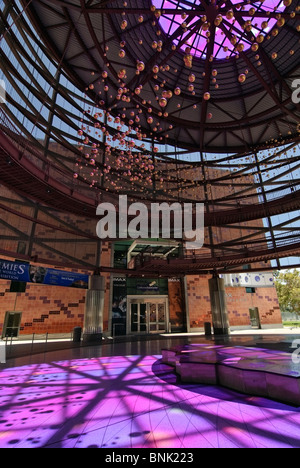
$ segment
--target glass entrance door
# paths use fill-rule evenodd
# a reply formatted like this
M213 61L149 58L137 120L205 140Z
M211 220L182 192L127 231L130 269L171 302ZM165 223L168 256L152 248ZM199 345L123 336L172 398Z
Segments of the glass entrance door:
M130 307L131 315L131 332L134 333L147 333L147 309L146 304L141 303L137 302L136 303L132 302Z
M165 332L166 330L166 302L161 302L163 303L152 303L148 304L149 312L149 332L152 333L156 333Z
M129 299L130 323L130 333L161 333L166 332L167 328L167 299L153 300L149 299Z

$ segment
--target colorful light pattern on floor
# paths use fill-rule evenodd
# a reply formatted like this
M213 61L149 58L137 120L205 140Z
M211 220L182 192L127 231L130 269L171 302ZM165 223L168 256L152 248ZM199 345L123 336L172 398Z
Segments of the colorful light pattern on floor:
M0 370L0 448L85 448L89 447L102 448L213 448L238 447L245 448L300 447L300 409L256 397L250 397L216 387L179 384L172 368L161 363L158 356L127 356L72 360Z

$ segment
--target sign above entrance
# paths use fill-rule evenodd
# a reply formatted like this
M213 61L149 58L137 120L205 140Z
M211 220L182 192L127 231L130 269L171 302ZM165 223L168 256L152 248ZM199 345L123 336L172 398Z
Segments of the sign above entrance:
M58 286L88 289L88 284L89 276L82 274L42 267L42 266L31 265L27 263L18 262L14 262L6 260L0 260L0 279L4 279L12 281Z

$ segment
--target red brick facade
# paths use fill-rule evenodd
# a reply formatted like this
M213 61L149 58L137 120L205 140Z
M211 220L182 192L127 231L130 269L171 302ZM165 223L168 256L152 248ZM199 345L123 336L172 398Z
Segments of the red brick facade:
M75 269L80 267L82 272L91 274L98 265L112 267L112 251L110 243L103 243L100 251L100 243L96 236L96 219L74 216L28 202L15 193L1 186L0 193L9 210L0 209L0 214L5 222L0 225L1 257L12 260L20 254L30 262L58 268ZM69 333L77 326L83 326L86 290L32 284L28 284L25 293L10 293L10 281L0 280L0 337L2 333L6 311L22 312L22 316L20 333L25 336L34 333ZM208 276L186 277L186 299L183 283L169 281L169 315L171 326L175 330L187 325L187 329L193 330L202 329L205 322L211 322L211 317ZM244 288L226 288L230 326L235 327L250 327L249 308L258 307L262 326L280 326L282 321L275 288L257 289L255 293L249 295ZM111 275L104 273L106 286L103 327L106 332L111 334ZM216 243L229 239L232 232L231 228L225 229L215 228L211 231ZM248 234L252 232L251 223L244 223ZM190 318L186 325L186 317ZM23 215L18 217L17 212Z
M275 287L265 288L257 288L255 293L247 293L245 288L241 287L227 287L226 292L227 306L229 317L230 327L245 328L250 327L250 314L249 309L258 307L260 320L262 328L275 326L277 327L282 326L282 319L277 294ZM211 322L211 314L208 281L209 277L205 276L187 277L187 287L189 310L190 324L191 330L202 328L205 322Z
M2 332L6 311L22 312L20 335L25 335L47 333L69 333L77 326L83 326L86 290L32 284L28 284L25 293L10 293L10 281L0 280L0 335ZM227 305L229 314L230 327L250 327L250 308L258 307L262 328L282 325L282 320L275 288L258 288L255 293L250 294L246 292L245 288L226 288ZM211 322L211 311L207 275L197 277L187 277L187 297L190 331L202 330L205 322ZM177 281L169 281L170 322L175 329L181 327L184 320L184 297L182 297L182 290L181 283ZM111 284L110 275L106 274L106 286L104 316L104 330L110 333L109 324L111 304Z
M0 280L0 337L2 333L6 312L22 312L20 334L25 335L51 333L55 334L60 333L68 333L72 331L74 327L83 325L86 290L32 284L28 284L25 293L10 293L10 281L6 281Z

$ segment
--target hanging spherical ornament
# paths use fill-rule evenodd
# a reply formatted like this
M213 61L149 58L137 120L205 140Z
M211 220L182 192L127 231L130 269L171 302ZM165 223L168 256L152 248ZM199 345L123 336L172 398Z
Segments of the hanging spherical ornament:
M264 35L263 34L259 34L256 39L258 43L262 43L264 40Z
M194 74L190 74L189 78L189 82L192 83L194 83L196 79L196 78Z
M285 24L285 19L283 18L279 18L277 22L277 26L279 27L283 27Z
M226 14L226 18L229 20L233 19L234 15L234 14L233 10L229 10Z
M208 120L211 120L213 116L212 112L211 114L210 112L207 116Z
M253 52L257 52L259 48L259 47L258 43L253 43L251 48Z
M174 91L174 94L178 96L181 94L181 89L178 87L176 87Z
M206 101L210 100L211 96L212 95L208 92L205 92L203 98L204 96L204 100Z
M76 173L74 173L73 177L75 178L73 179L78 179L79 175Z
M247 21L246 22L244 26L246 32L250 33L252 30L252 26L253 28L251 20L249 20Z
M193 64L192 65L193 57L191 54L191 48L189 47L188 46L185 50L184 62L186 67L188 68L192 68Z
M159 72L159 66L158 65L154 65L152 69L153 73L156 74Z
M137 70L141 72L145 70L145 66L144 62L140 61L138 61L137 66Z
M126 29L128 24L126 20L123 20L121 23L121 29L124 30Z
M119 56L120 58L124 58L126 55L126 53L122 48L119 52Z
M240 74L238 78L238 80L240 83L244 83L246 80L246 75L244 74Z
M193 58L191 54L188 54L184 56L184 61L185 67L191 69L193 65L192 63L193 59Z
M105 80L108 76L108 75L107 71L103 71L102 74L102 76Z
M167 106L167 99L165 98L161 98L159 101L159 105L163 108Z
M138 18L138 22L141 23L144 21L144 18L141 14Z
M121 79L125 78L126 74L126 70L125 69L121 69L118 73L118 77Z
M277 59L278 55L276 52L273 52L272 55L272 59L275 60Z
M214 22L215 26L219 26L223 20L223 19L222 15L219 14L216 18Z
M212 76L215 77L218 75L218 72L215 68L212 72Z

